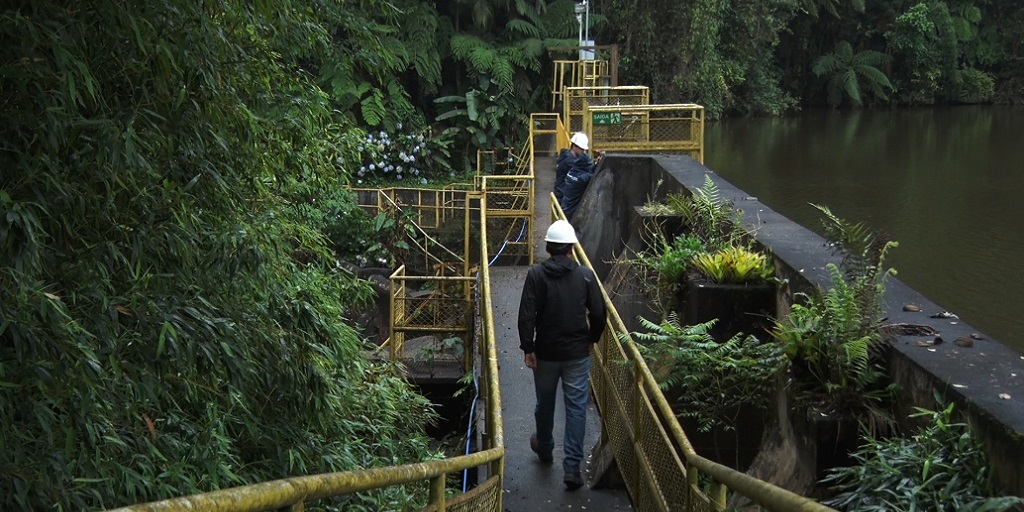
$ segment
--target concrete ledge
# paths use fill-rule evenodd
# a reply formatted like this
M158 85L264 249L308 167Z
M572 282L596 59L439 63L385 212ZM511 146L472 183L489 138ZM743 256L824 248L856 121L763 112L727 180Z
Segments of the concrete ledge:
M892 379L901 386L896 417L905 418L915 406L934 409L933 391L958 404L958 410L967 418L988 453L997 486L1006 493L1024 497L1024 407L1024 356L987 336L966 348L952 343L956 338L980 332L958 319L932 319L928 315L944 309L893 277L887 281L886 304L887 322L929 325L939 332L945 343L926 348L915 345L922 337L902 336L895 338L889 368ZM743 222L762 246L774 256L779 277L788 280L788 289L780 290L779 311L787 311L794 293L831 286L826 266L830 262L839 263L824 238L782 216L688 156L645 156L606 154L573 219L583 245L597 272L612 292L629 285L619 276L609 276L614 259L639 248L634 207L673 193L703 189L706 175L718 186L721 197L743 213ZM920 305L922 312L904 312L903 304ZM627 326L634 319L622 314Z

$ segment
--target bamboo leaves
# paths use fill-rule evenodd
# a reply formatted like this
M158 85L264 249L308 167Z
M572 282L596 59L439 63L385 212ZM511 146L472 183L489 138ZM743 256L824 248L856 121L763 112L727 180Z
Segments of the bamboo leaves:
M375 461L420 460L430 452L410 427L429 420L428 406L398 379L380 375L372 385L362 383L363 375L383 371L363 360L362 341L341 317L348 305L369 295L351 274L338 271L325 232L288 214L286 200L298 187L309 204L341 182L336 160L359 160L355 147L344 140L352 125L336 126L330 103L297 59L312 48L325 48L340 6L326 3L320 11L292 2L256 5L228 0L212 6L179 0L127 3L103 0L86 9L70 9L58 2L34 2L16 13L4 11L0 31L0 56L6 110L0 126L0 334L0 509L97 509L284 476L290 466L329 472ZM365 88L377 114L388 108L382 97L400 95L397 83L384 81L379 89ZM369 424L396 442L371 446L361 442ZM413 498L399 493L388 497L404 504ZM294 447L291 464L279 446ZM372 408L359 403L367 400L384 404Z

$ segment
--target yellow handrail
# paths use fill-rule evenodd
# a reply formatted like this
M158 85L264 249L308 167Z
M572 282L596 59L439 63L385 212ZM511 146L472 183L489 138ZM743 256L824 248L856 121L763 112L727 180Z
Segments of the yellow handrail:
M504 455L504 448L491 448L477 453L429 462L317 475L288 478L161 501L116 509L112 512L159 512L187 511L222 512L259 512L284 508L335 496L347 495L378 488L411 483L426 480L444 479L446 474L502 460Z

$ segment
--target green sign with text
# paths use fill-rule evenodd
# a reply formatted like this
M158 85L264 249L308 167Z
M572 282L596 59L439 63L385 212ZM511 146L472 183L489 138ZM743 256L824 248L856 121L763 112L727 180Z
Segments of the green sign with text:
M592 121L594 125L602 125L621 124L622 120L621 112L594 112L592 115Z

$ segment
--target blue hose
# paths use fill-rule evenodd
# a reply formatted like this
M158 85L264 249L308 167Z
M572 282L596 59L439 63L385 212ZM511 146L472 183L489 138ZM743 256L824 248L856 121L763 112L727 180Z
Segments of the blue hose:
M479 397L479 388L476 371L473 371L475 393L473 401L472 400L469 416L469 423L467 427L466 444L465 453L467 456L470 452L472 435L472 430L475 412L475 407ZM463 471L462 492L466 493L468 489L468 467Z
M501 247L489 263L488 266L493 266L497 259L502 253L507 246L510 241L506 239L503 243ZM524 222L521 229L520 233L514 242L517 243L522 239L525 229L527 222Z

